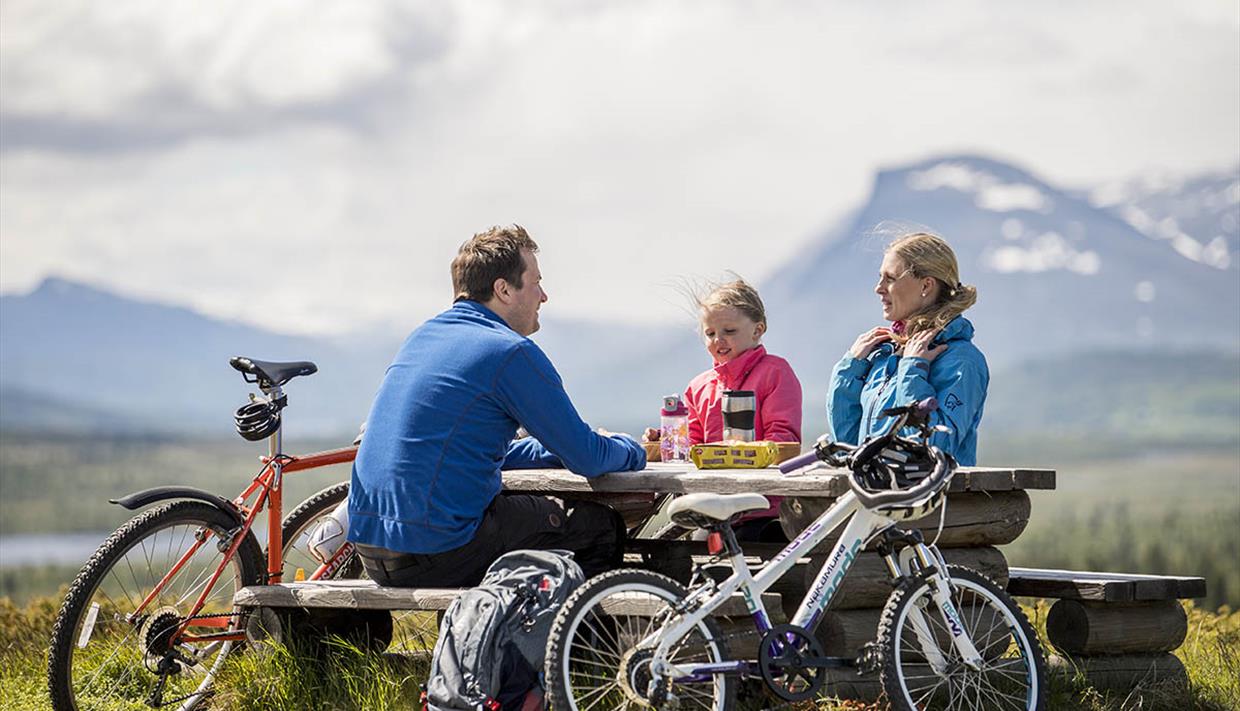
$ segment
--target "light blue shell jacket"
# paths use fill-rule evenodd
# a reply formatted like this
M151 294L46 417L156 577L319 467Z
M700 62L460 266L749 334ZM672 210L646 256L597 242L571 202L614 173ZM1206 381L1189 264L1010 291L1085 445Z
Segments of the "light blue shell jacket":
M905 358L894 353L895 347L891 342L884 342L866 358L858 359L847 353L834 367L827 403L828 422L833 441L855 444L866 437L883 432L891 423L891 418L880 415L884 409L906 405L934 395L940 407L932 416L931 425L946 425L951 432L934 434L929 441L944 451L954 455L961 465L974 466L977 460L977 429L982 417L989 380L989 372L985 357L972 342L974 329L970 321L959 315L947 324L932 345L946 344L947 348L932 363L923 358Z

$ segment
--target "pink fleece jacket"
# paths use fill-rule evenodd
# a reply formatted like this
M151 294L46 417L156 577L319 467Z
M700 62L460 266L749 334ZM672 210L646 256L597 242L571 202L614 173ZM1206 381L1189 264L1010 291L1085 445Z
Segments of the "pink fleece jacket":
M763 346L758 346L725 363L719 364L695 377L686 388L684 398L689 414L689 437L692 444L721 441L723 429L721 399L724 390L753 390L756 396L755 439L775 441L801 441L802 399L801 386L790 365L782 358L767 353Z
M802 392L800 383L788 362L784 359L767 353L763 346L757 346L726 363L718 364L694 378L685 389L684 400L689 411L689 438L691 444L721 441L723 429L721 399L724 390L750 390L755 393L757 406L755 414L755 439L782 442L801 442L802 406ZM744 515L737 523L762 518L776 518L782 497L770 496L771 506L768 510Z

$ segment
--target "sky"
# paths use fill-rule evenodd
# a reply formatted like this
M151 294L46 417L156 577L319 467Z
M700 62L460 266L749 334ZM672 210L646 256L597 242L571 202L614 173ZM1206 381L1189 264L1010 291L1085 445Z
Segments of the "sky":
M324 334L405 330L449 304L448 264L461 242L490 224L521 223L540 243L548 316L659 324L684 317L677 279L719 276L729 268L759 283L867 197L875 171L944 153L977 152L1013 162L1058 186L1088 188L1153 172L1183 174L1232 169L1240 159L1240 4L1233 2L1104 1L811 3L709 2L353 2L114 0L110 2L6 0L0 7L0 293L25 293L51 274L284 332Z

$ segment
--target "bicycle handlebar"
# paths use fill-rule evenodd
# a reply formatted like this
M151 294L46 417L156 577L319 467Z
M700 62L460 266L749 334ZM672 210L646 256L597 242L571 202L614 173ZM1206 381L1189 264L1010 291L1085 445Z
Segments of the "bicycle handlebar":
M930 397L908 405L886 409L881 414L895 417L894 421L884 433L868 439L859 446L827 441L825 438L816 443L812 451L787 460L779 465L780 472L787 474L810 465L818 461L828 462L836 466L853 466L860 461L868 460L873 454L877 454L899 430L908 425L916 426L923 431L923 435L928 437L929 433L927 426L930 414L939 407L936 397ZM847 458L841 459L839 454L850 454Z

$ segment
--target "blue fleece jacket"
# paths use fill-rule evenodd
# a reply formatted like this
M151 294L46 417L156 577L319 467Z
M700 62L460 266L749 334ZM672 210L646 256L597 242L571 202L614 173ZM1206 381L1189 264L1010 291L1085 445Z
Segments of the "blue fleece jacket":
M622 435L603 436L592 431L575 410L553 365L537 345L510 329L498 315L476 301L460 301L410 334L386 372L368 418L366 431L353 466L349 503L349 540L397 551L426 554L448 551L470 542L490 501L502 490L501 468L565 467L588 478L611 471L640 470L647 462L641 445ZM524 426L533 437L511 442L519 425Z
M833 440L857 445L862 439L885 431L892 419L879 414L883 409L902 406L934 395L940 407L932 416L931 425L945 424L952 431L932 435L931 442L966 466L975 465L977 460L977 429L982 416L989 380L989 371L984 355L972 342L973 325L961 315L947 324L931 344L948 346L931 363L922 358L904 358L894 354L894 345L888 341L882 344L866 358L858 359L846 354L834 367L827 404L828 420Z

